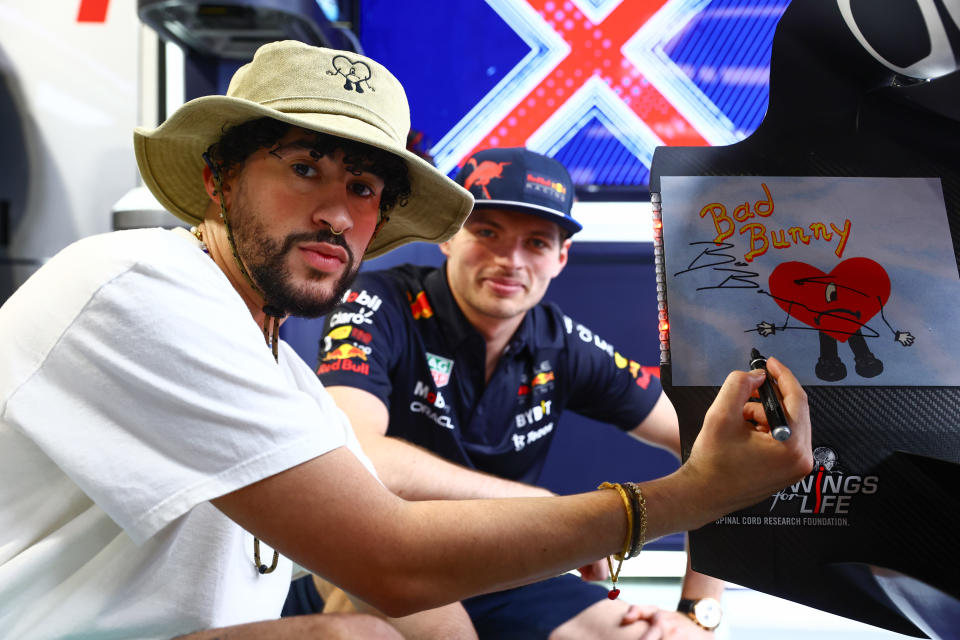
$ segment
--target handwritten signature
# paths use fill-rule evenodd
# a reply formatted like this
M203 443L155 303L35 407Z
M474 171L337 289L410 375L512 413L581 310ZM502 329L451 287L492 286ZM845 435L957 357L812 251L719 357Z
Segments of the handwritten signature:
M713 241L691 242L690 246L708 245L688 264L687 268L674 274L675 277L691 272L703 269L710 269L721 274L729 274L718 285L697 287L697 291L712 289L746 288L751 289L759 288L759 284L752 279L759 278L759 272L738 268L732 268L724 266L732 263L735 267L745 267L746 263L738 262L735 256L724 252L733 248L736 245L729 243L717 243Z

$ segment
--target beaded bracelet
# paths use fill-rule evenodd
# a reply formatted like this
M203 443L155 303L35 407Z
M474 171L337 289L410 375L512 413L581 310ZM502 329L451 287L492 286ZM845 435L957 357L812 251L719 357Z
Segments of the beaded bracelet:
M628 559L639 555L645 542L647 523L647 516L645 498L638 484L631 482L623 483L629 493L633 499L631 502L634 510L634 519L633 536L629 553Z

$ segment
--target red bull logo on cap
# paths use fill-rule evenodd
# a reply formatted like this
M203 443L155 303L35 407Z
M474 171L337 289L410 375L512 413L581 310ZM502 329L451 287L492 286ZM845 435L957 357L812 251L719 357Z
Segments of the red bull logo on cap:
M528 173L526 177L528 182L534 183L555 191L564 196L567 192L565 185L560 182L554 181L547 178L530 173Z
M526 173L524 191L529 194L534 194L540 197L547 197L559 207L563 207L566 200L567 192L567 187L561 182L554 180L547 176L537 174L530 172ZM556 213L563 213L559 211Z

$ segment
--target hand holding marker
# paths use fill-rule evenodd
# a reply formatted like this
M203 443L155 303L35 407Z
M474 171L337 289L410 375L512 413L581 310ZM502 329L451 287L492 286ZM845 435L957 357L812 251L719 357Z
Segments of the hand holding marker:
M758 391L772 435L777 441L785 441L792 435L781 403L779 395L769 374L766 373L766 378L759 388ZM766 372L766 358L760 354L757 349L753 347L750 358L750 369L762 369Z

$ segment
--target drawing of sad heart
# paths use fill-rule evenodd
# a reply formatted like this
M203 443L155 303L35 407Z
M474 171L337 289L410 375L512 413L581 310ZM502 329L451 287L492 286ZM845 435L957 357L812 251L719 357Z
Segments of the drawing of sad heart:
M853 353L856 373L865 378L875 377L883 373L883 362L876 357L867 346L866 338L876 338L880 334L866 324L878 314L886 325L883 311L891 292L891 282L886 270L878 263L866 257L854 257L841 262L828 273L807 263L795 261L782 263L773 270L768 280L769 294L789 316L818 332L820 341L820 354L814 371L819 379L836 382L846 377L848 370L838 354L838 343L848 343ZM756 330L760 335L767 336L789 328L806 328L789 326L788 321L779 327L768 322L758 323ZM911 346L915 338L908 332L895 331L887 324L901 346Z

